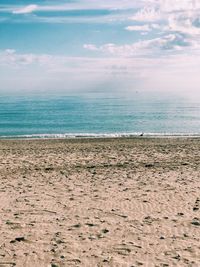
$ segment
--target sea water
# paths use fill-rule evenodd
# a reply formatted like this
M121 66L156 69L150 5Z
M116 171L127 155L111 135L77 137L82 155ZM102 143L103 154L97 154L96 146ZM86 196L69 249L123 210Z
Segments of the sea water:
M41 93L35 94L12 94L0 96L0 138L26 138L87 137L131 136L143 134L147 136L152 135L184 135L200 136L200 100L168 94L148 93L135 92L131 94L103 93L88 93L66 94L62 93L56 94Z

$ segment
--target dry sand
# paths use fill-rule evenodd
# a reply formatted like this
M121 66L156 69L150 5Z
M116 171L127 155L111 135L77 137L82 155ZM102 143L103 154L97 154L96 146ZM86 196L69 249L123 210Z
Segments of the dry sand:
M136 139L72 140L64 140L0 141L0 227L1 231L0 240L0 267L15 266L23 267L64 266L122 266L126 267L137 266L200 266L200 139Z

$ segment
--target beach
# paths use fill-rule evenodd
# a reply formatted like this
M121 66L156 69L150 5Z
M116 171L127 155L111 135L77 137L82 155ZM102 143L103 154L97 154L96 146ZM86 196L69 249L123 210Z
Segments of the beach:
M0 240L0 267L9 266L29 267L96 266L130 267L137 266L200 266L200 138L142 138L69 139L37 140L0 140L0 227L1 231Z

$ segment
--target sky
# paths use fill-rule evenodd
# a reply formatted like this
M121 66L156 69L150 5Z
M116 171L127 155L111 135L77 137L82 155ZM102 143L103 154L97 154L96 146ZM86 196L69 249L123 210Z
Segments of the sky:
M199 93L200 75L200 0L58 0L42 0L0 0L0 91L63 91L70 92L81 91L85 92L90 91L150 91Z

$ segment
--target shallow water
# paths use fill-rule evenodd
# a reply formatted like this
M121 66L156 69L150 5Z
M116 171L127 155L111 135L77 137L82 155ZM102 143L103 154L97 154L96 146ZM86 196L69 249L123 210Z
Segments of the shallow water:
M42 137L106 136L137 135L143 132L146 135L154 134L152 135L200 135L200 101L196 100L190 100L186 98L172 95L137 93L130 94L109 94L95 93L74 95L58 94L39 94L0 96L0 136L9 137L13 136Z

